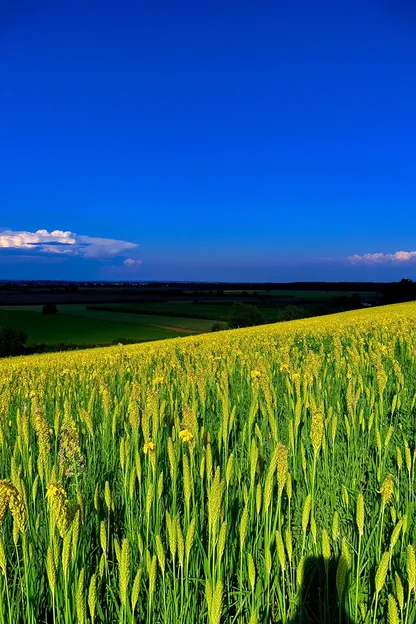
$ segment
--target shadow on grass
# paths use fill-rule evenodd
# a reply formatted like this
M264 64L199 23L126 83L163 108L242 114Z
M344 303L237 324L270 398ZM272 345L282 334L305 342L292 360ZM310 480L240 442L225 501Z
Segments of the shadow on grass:
M327 564L328 568L326 571L326 565L323 557L309 557L305 563L303 580L299 605L298 610L289 621L292 624L354 624L353 620L346 614L344 603L339 604L336 586L336 573L338 560L330 560Z

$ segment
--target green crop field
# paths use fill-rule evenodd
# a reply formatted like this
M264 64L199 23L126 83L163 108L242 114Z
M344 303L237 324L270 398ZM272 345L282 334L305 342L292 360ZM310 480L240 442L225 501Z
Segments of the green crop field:
M53 345L60 344L92 345L109 344L118 339L133 340L138 342L168 338L181 335L181 330L171 330L146 324L132 323L96 318L92 315L88 316L60 313L56 315L43 315L38 311L32 310L0 309L0 325L9 326L25 332L28 337L28 346L39 344Z
M180 302L131 303L119 304L95 304L88 307L92 309L142 315L150 315L180 317L180 316L211 321L210 327L213 321L228 322L233 308L233 301L228 302L226 301L222 303L202 303ZM265 322L275 322L279 316L276 307L258 306Z
M416 474L416 303L369 309L291 322L135 345L0 360L0 623L55 624L278 624L413 624L416 620ZM31 314L44 319L36 312L9 311L9 315ZM99 325L102 320L72 317Z

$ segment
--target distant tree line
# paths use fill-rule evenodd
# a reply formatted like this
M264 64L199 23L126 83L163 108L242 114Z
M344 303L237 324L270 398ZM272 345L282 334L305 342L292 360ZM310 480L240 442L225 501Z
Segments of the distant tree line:
M5 357L10 356L21 355L25 353L25 347L27 339L25 332L6 326L0 326L0 357Z
M403 279L399 282L388 284L382 294L382 304L390 304L403 302L412 301L416 300L416 282L409 279Z

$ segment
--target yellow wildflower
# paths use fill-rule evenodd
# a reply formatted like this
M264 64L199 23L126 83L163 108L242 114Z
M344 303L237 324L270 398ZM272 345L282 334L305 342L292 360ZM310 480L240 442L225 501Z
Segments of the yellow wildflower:
M156 447L155 443L149 440L145 443L143 448L144 454L147 454L150 450L150 452L154 452Z
M183 443L184 442L188 442L192 441L193 438L193 434L188 429L184 429L180 431L179 436Z

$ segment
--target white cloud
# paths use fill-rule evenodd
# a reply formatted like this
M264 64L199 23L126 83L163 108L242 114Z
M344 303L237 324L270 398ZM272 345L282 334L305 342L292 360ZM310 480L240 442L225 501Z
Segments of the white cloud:
M139 266L143 264L144 263L140 260L135 260L131 258L126 258L123 263L124 265L129 266Z
M55 230L50 232L41 228L35 232L5 230L0 232L0 249L21 250L28 250L35 251L46 254L60 254L90 258L110 258L118 255L127 250L129 250L139 247L136 243L112 239L91 237L86 235L78 235L70 231Z
M392 254L388 253L377 253L360 255L356 254L348 257L349 261L354 264L361 263L371 264L388 263L405 263L416 259L416 251L398 251Z

